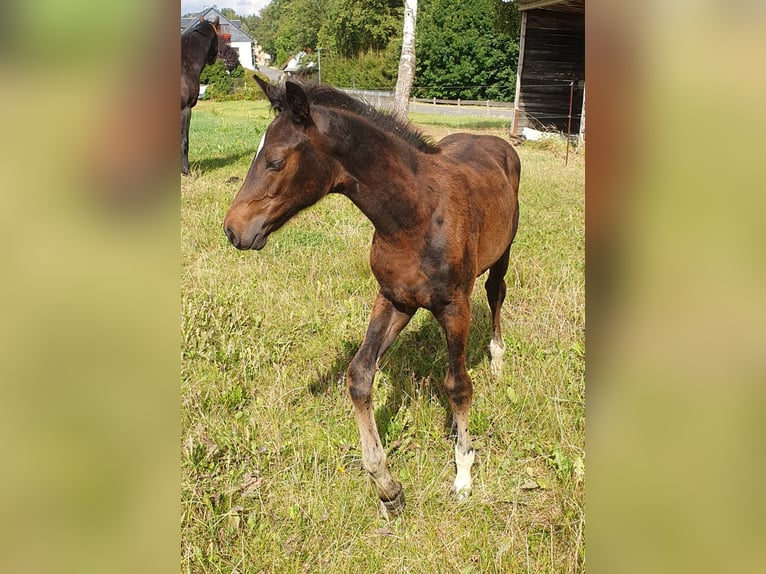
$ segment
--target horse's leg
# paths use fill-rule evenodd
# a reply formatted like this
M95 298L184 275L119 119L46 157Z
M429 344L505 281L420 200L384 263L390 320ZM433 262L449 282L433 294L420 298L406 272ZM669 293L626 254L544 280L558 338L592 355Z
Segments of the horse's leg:
M188 138L191 114L191 107L186 107L181 109L181 172L184 176L189 174L188 149Z
M387 465L385 452L381 442L374 417L372 401L372 387L377 361L390 346L397 336L410 320L415 310L399 311L389 300L379 293L375 302L366 336L360 348L350 363L347 374L348 389L354 406L356 419L359 427L362 452L362 462L375 484L381 501L384 514L394 516L404 508L404 497L401 484L390 475Z
M473 385L466 368L466 349L471 315L469 298L465 297L454 302L435 315L446 335L448 351L449 369L443 385L453 413L457 434L455 448L456 476L451 493L458 501L462 501L470 494L472 482L471 475L471 467L474 461L474 451L472 447L468 428L469 412L472 401Z
M490 368L493 375L498 376L502 373L503 357L505 349L501 331L501 308L506 295L506 284L504 278L509 263L510 245L497 262L492 265L485 286L488 303L491 311L492 323L492 338L489 347L491 358Z

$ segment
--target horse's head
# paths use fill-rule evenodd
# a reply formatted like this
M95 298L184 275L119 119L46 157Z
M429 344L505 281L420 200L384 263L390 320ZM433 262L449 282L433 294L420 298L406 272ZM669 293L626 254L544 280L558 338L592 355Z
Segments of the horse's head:
M228 211L223 224L226 235L234 246L240 249L262 249L270 233L278 229L301 210L312 205L333 190L337 191L344 181L343 171L338 161L326 151L327 145L320 126L327 123L317 109L311 107L305 92L299 84L288 81L283 90L255 78L278 114L266 130L244 182Z
M220 19L217 15L213 22L206 21L213 28L214 33L211 44L206 57L206 63L209 65L213 65L216 61L218 52L220 28ZM204 22L204 18L200 17L200 21Z

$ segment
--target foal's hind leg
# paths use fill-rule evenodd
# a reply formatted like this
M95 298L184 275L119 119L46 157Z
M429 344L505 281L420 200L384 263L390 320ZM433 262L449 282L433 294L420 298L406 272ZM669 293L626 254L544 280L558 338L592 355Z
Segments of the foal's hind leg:
M446 335L448 350L449 370L444 383L445 391L453 413L457 434L455 448L456 476L451 492L459 502L463 500L470 494L472 485L471 470L475 455L471 443L468 425L470 408L472 401L473 385L466 368L466 349L471 315L469 300L467 296L462 300L456 301L435 315Z
M501 331L501 309L506 293L506 284L504 278L509 263L510 245L502 256L490 269L489 276L485 284L486 292L492 318L492 338L489 347L491 358L490 368L493 375L498 376L502 373L503 357L505 349Z
M404 507L404 497L401 484L390 475L387 465L385 452L381 442L374 417L372 401L372 387L377 361L389 347L414 314L415 310L399 310L379 292L374 306L367 333L361 347L350 363L347 374L347 381L360 433L363 466L369 473L376 486L384 514L395 517Z

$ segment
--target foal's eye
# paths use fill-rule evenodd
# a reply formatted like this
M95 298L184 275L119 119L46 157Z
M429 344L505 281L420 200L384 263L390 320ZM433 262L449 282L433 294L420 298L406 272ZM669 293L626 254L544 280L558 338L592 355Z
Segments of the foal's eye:
M269 161L266 165L267 169L277 171L282 169L284 165L284 161L283 159L280 159L276 160Z

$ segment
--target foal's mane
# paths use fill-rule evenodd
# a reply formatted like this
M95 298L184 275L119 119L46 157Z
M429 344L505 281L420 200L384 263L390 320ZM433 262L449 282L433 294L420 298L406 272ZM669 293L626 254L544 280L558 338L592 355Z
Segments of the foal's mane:
M401 120L389 113L380 111L369 104L358 99L340 90L322 84L300 83L311 105L338 109L349 112L362 117L370 123L388 134L396 137L420 151L426 153L437 153L440 148L431 139L416 128L410 122Z

